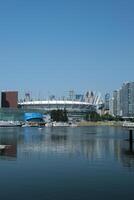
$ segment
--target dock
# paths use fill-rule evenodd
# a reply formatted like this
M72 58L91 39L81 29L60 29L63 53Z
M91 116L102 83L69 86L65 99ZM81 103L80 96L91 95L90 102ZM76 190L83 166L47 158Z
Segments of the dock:
M132 122L124 122L123 125L123 127L128 129L129 133L129 140L128 138L129 142L131 151L133 150L133 135L134 127L134 123Z

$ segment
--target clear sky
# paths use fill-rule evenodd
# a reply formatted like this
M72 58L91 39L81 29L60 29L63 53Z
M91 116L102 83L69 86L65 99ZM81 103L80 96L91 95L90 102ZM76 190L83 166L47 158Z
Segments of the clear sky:
M43 95L53 94L60 95L67 93L70 89L74 89L79 93L86 90L94 90L103 93L119 88L124 81L134 81L134 0L0 0L0 90L18 90L21 92L28 91L32 92L33 96L38 94Z

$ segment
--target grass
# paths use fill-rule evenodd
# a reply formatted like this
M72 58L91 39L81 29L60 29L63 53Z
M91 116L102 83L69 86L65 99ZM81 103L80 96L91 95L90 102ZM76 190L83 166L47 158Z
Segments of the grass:
M78 126L122 126L122 122L118 121L100 121L96 122L88 121L81 121L83 122L79 122Z

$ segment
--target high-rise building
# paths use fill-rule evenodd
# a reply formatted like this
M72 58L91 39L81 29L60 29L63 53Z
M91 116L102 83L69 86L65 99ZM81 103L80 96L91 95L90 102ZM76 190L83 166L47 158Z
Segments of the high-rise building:
M124 83L121 89L121 96L120 94L121 101L121 105L122 115L125 117L133 117L134 115L134 82L127 82L129 83Z
M109 110L110 106L110 94L108 93L106 93L105 97L104 108L105 110Z
M120 89L121 90L117 90L113 92L112 105L113 105L112 108L113 110L110 112L115 116L132 117L134 116L134 82L126 82L128 83L124 83Z
M110 99L110 103L109 107L110 109L109 110L109 114L114 116L113 107L114 98L113 97Z
M116 89L113 93L113 115L116 116L117 116L117 101L118 91Z
M26 93L25 94L25 101L30 101L30 93L28 92Z
M134 116L134 82L130 82L132 83L129 83L128 88L128 110L129 116Z
M121 89L117 90L117 116L122 116L121 103Z
M122 116L126 117L129 116L128 108L129 106L129 96L128 98L129 94L128 96L129 90L129 83L124 83L121 88L120 99L121 97L121 106Z
M16 91L3 91L5 92L1 92L1 107L4 108L17 108L18 106L18 92Z

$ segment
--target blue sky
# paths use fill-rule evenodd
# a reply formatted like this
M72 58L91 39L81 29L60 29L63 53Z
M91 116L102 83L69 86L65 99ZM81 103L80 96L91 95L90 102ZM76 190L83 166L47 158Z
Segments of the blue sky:
M91 90L100 91L101 93L110 92L115 89L119 88L124 81L134 81L134 1L132 0L11 0L0 0L0 86L0 90L19 90L21 94L29 90L33 96L47 96L48 94L63 95L67 93L71 88L80 93L88 89Z

